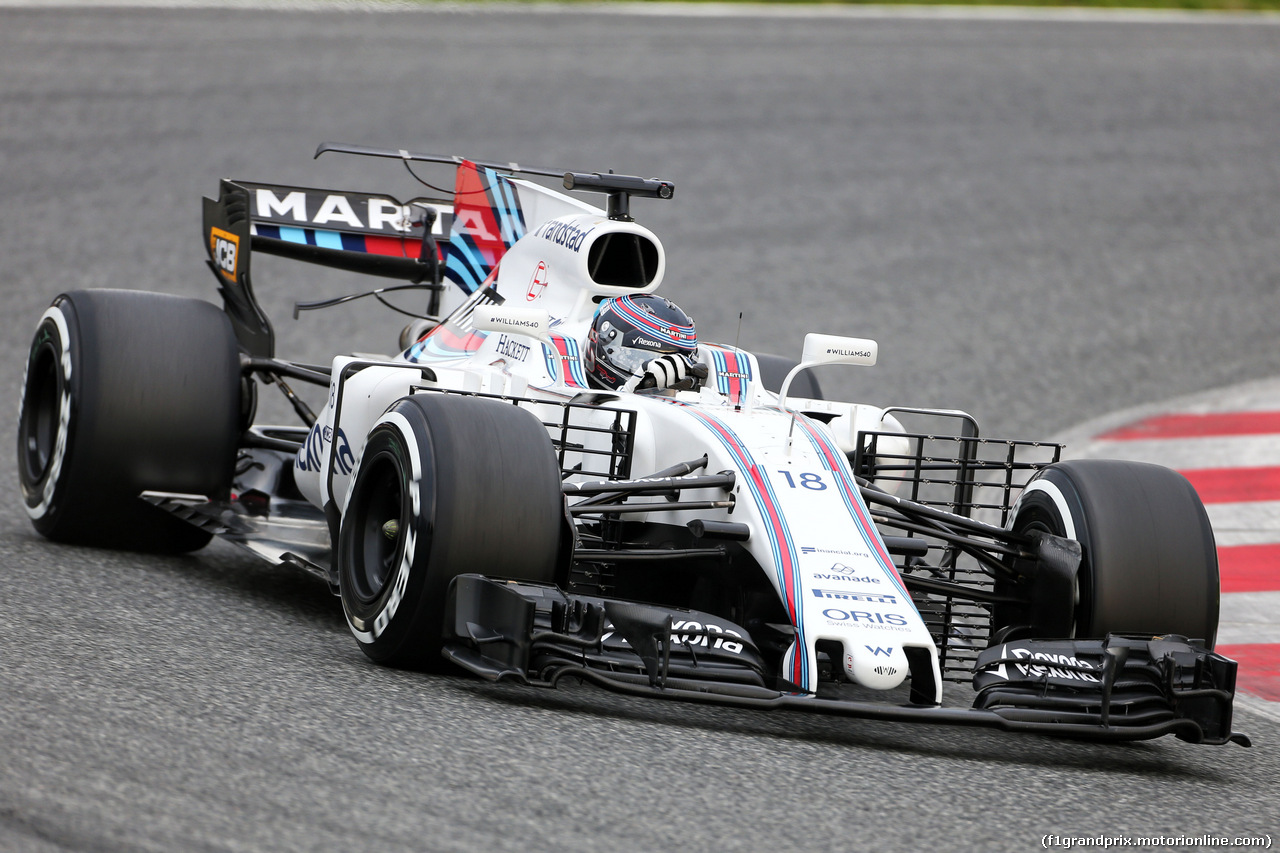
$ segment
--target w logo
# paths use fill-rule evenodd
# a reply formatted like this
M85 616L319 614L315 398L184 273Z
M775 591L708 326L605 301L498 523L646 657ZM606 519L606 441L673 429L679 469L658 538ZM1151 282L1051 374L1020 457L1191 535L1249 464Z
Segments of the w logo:
M885 648L868 646L864 647L875 656L885 655L883 656L892 656L893 647Z

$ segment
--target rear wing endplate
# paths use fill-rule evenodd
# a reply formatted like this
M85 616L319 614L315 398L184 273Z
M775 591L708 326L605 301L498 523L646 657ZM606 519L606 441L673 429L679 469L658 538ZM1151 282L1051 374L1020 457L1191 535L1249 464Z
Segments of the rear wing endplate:
M224 179L220 184L218 200L203 198L203 230L210 267L218 280L226 314L230 319L237 339L242 347L251 357L274 358L274 334L271 324L257 302L253 292L250 274L250 247L252 239L248 192L244 188Z

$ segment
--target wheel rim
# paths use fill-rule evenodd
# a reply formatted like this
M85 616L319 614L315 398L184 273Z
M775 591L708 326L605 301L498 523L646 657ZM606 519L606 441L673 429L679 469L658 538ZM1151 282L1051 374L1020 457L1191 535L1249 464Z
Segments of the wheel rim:
M52 345L46 343L38 349L29 368L21 421L19 428L19 454L22 475L28 484L39 483L47 474L55 450L59 427L59 408L62 395L62 378L59 369L57 353Z
M400 467L389 453L381 453L369 462L361 487L352 497L355 535L351 546L349 577L358 601L368 604L381 595L403 556L405 526L403 480Z
M1073 614L1070 637L1074 639L1080 632L1080 627L1088 616L1084 603L1084 592L1081 581L1081 572L1077 571L1073 586ZM1033 531L1055 536L1064 536L1060 524L1055 524L1044 511L1036 509L1027 523L1019 525L1019 531L1023 533Z

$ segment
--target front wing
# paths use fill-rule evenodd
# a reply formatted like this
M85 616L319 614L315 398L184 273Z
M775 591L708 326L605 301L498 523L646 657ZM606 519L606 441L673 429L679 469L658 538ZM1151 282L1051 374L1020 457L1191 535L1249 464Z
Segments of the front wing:
M986 649L976 661L974 683L978 695L972 708L927 705L916 690L905 704L845 698L822 691L814 695L766 674L763 659L746 630L723 619L692 611L566 593L551 587L462 574L451 584L446 614L444 656L485 679L551 687L567 676L627 694L756 708L802 710L889 721L944 723L1110 741L1146 740L1170 734L1191 743L1251 745L1248 736L1230 731L1236 663L1177 637L1110 637L1105 640L1021 640Z

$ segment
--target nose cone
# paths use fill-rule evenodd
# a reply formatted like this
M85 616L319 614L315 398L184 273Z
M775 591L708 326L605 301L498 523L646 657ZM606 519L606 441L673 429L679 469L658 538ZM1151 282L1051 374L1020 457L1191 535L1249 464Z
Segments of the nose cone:
M896 687L902 683L908 673L908 666L905 654L900 646L876 645L857 645L845 643L844 666L847 676L856 683L872 689L887 690Z

